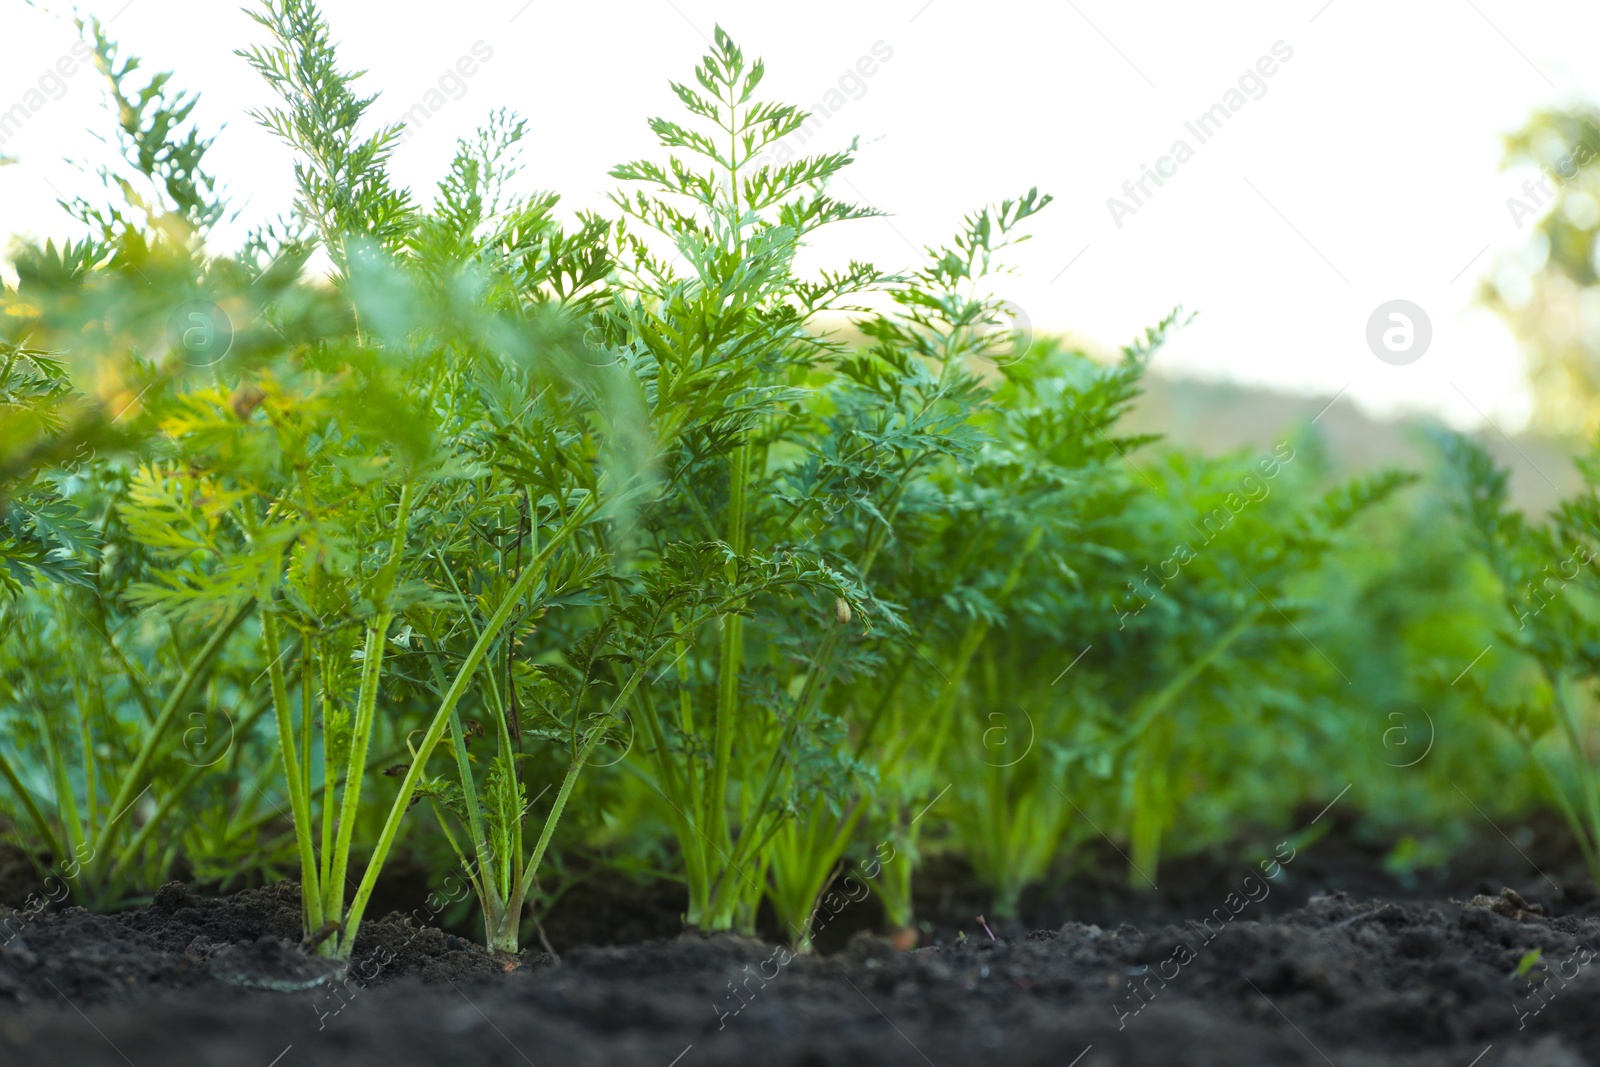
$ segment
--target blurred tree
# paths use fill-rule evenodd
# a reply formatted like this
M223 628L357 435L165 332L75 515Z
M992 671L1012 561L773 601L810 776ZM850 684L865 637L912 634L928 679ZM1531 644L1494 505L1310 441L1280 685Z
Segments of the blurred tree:
M1525 181L1517 194L1507 198L1506 207L1518 228L1532 228L1533 239L1518 252L1503 259L1481 293L1484 302L1504 317L1528 353L1537 424L1544 432L1589 434L1600 428L1600 279L1595 258L1600 221L1600 111L1582 104L1569 109L1541 110L1506 140L1506 168L1535 165L1542 173Z

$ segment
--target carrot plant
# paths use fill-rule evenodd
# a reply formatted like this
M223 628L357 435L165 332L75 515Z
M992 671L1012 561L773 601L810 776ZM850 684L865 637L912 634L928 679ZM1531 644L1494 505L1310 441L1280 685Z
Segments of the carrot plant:
M284 99L257 117L300 152L296 217L252 236L237 257L209 256L204 231L219 214L195 160L206 144L177 128L192 100L139 124L139 106L160 98L167 78L158 75L131 106L118 81L133 70L101 36L98 50L133 129L131 158L169 196L136 200L159 240L144 245L123 210L82 207L80 217L101 229L91 245L40 251L18 262L26 308L42 330L100 313L104 332L149 341L149 326L175 291L239 320L235 350L190 370L181 351L133 366L149 379L137 414L153 435L107 510L144 563L127 581L121 604L208 637L147 729L107 808L124 813L197 683L236 630L253 631L276 730L283 808L293 825L309 936L332 955L351 951L363 910L434 749L452 727L461 745L460 703L469 696L496 707L498 664L512 665L505 632L597 580L597 550L586 532L607 518L608 487L628 480L626 448L601 456L597 441L626 408L608 363L585 346L580 329L605 262L594 255L597 222L568 239L551 217L552 197L503 200L508 155L524 126L502 115L462 149L431 210L390 184L384 168L398 129L356 133L366 106L336 62L326 24L311 5L286 0L257 13L272 42L245 54ZM443 546L499 526L507 505L521 508L523 547L500 574L459 579ZM386 817L374 834L362 824L375 770L411 755ZM322 248L336 270L332 291L301 281L306 259ZM468 793L508 788L492 768L462 772ZM170 287L155 297L130 291L127 275L157 273ZM496 947L516 947L499 915L485 907ZM570 777L545 819L553 826L572 787ZM351 857L370 852L358 883ZM406 725L424 707L417 739ZM380 713L387 692L395 716Z
M950 548L949 528L981 511L1006 508L997 497L980 503L965 495L995 442L996 396L986 377L1028 343L1017 331L1001 329L1007 306L994 289L1006 250L1025 239L1026 223L1051 200L1032 191L969 216L951 244L928 249L928 262L890 287L891 310L857 321L866 342L826 388L828 443L819 462L793 470L791 495L807 507L822 489L824 514L813 517L811 541L872 588L875 598L897 604L914 604L928 577L906 561L931 565L928 548ZM825 694L825 704L848 728L835 743L836 759L856 770L843 793L815 788L776 837L769 873L772 906L786 929L809 931L809 921L862 820L872 821L873 796L913 786L905 736L883 717L902 708L895 691L933 665L920 648L951 604L921 604L922 611L901 613L905 624L860 645L846 675ZM984 612L965 618L970 630L1003 610L1020 574L1014 565ZM942 725L950 709L949 694L941 694L920 721ZM947 558L945 576L967 577L978 556ZM1032 553L1036 539L1025 534L1020 560ZM859 545L871 546L859 559L853 558ZM909 877L897 868L890 880Z
M1152 437L1119 434L1116 423L1137 396L1147 361L1178 320L1174 312L1109 369L1043 345L1002 369L1007 380L980 424L990 438L958 480L941 535L922 543L924 585L912 586L915 615L947 613L872 706L867 735L889 726L891 781L916 787L882 809L880 828L917 856L924 806L938 799L962 854L994 893L993 916L1015 920L1022 893L1100 825L1126 832L1130 885L1154 886L1161 842L1187 792L1187 738L1251 711L1270 690L1249 684L1267 660L1299 662L1310 649L1294 628L1287 583L1316 565L1345 524L1405 483L1400 475L1384 475L1340 489L1308 508L1299 492L1291 504L1258 505L1270 494L1262 472L1230 460L1169 466L1139 451ZM912 859L884 886L892 922L909 924ZM1274 476L1285 461L1265 459Z
M1439 438L1465 540L1496 581L1504 609L1496 639L1487 654L1503 661L1499 670L1466 671L1460 682L1478 695L1483 708L1512 734L1524 751L1527 764L1564 817L1595 882L1600 885L1600 784L1590 743L1596 683L1600 678L1600 581L1593 566L1600 555L1600 464L1592 451L1578 463L1584 486L1543 522L1534 522L1510 505L1508 477L1480 445L1458 434Z
M107 907L158 882L174 865L180 832L173 817L217 776L227 777L234 744L245 745L262 707L251 695L234 637L248 615L240 604L217 611L204 632L151 625L128 596L146 560L119 510L130 483L128 457L147 446L150 406L185 377L183 360L150 357L168 309L192 295L200 282L196 245L222 213L202 161L209 144L186 122L195 102L159 75L137 85L138 62L122 61L97 22L81 23L116 108L118 159L99 172L112 197L99 206L81 198L64 205L89 231L82 240L17 247L12 256L19 288L3 297L10 336L0 339L1 498L8 536L0 545L7 599L0 613L7 641L4 694L20 752L33 745L46 772L38 781L0 751L0 770L42 846L59 862L72 863L74 891L87 902ZM231 797L216 809L228 820L206 842L216 857L239 858L254 800ZM72 354L64 358L48 354L56 345Z
M1206 461L1174 457L1161 472L1168 516L1158 562L1146 565L1122 608L1137 610L1126 639L1162 665L1152 684L1124 689L1129 714L1114 747L1125 756L1131 885L1149 887L1156 876L1163 839L1182 805L1191 769L1206 750L1202 739L1220 730L1249 727L1277 702L1280 685L1308 687L1312 678L1332 677L1347 687L1350 679L1318 649L1312 603L1299 592L1355 520L1414 480L1411 475L1390 470L1351 479L1322 492L1292 469L1295 447L1285 440L1263 454Z
M801 784L837 776L823 696L842 666L847 628L863 625L862 575L884 543L880 534L857 546L850 561L826 561L804 532L824 499L817 478L833 478L816 408L819 384L833 373L843 345L818 333L814 320L886 281L881 271L861 262L809 279L798 276L793 259L804 241L822 226L868 217L872 211L837 200L826 191L827 181L852 161L849 151L757 166L762 149L802 126L803 111L754 99L764 73L719 28L714 47L696 70L697 88L675 84L674 90L705 132L659 118L651 124L663 146L688 157L622 165L612 175L650 190L617 193L620 268L616 328L633 342L656 436L661 445L662 497L639 512L645 551L661 567L686 546L707 541L724 547L726 580L738 584L740 567L787 571L787 587L771 583L761 602L684 633L666 671L632 696L641 742L635 746L651 785L662 798L687 870L691 926L752 930L774 838L781 832ZM797 478L812 491L804 498L791 490Z
M299 870L307 945L348 958L386 863L400 849L448 856L472 885L487 948L515 953L578 810L592 817L572 855L591 862L596 838L627 842L686 883L689 927L755 933L764 905L803 950L841 869L865 848L890 925L911 926L915 870L930 850L959 852L992 894L995 918L1016 919L1023 894L1100 829L1127 847L1132 882L1151 881L1202 775L1217 775L1213 738L1266 720L1292 688L1327 684L1307 581L1351 522L1404 482L1383 474L1315 496L1309 477L1272 495L1265 486L1293 454L1199 460L1119 427L1176 312L1107 364L1005 328L1004 260L1051 198L1032 192L973 213L916 268L893 274L861 261L805 272L798 261L818 231L879 214L834 194L856 149L796 157L776 149L808 121L804 111L761 98L764 73L719 27L691 82L671 86L688 118L650 121L664 157L620 164L609 208L565 219L555 194L525 191L520 159L529 124L499 111L459 144L437 188L417 194L390 176L401 128L370 125L372 99L340 64L329 24L310 0L265 0L252 11L263 40L239 53L276 95L254 118L285 144L296 187L292 212L222 252L211 235L228 210L186 95L86 24L118 121L104 202L68 202L83 237L13 251L19 286L0 297L0 714L16 742L0 750L5 810L32 847L74 864L83 900L105 906L137 899L182 865L215 881ZM1584 667L1577 593L1527 623L1579 758ZM1471 519L1487 552L1522 560L1538 537L1501 514L1482 473ZM1596 787L1583 775L1569 812L1599 851ZM1587 539L1589 498L1571 503L1548 538Z
M1056 858L1064 837L1085 831L1066 791L1079 789L1073 752L1092 740L1100 724L1087 714L1096 704L1093 685L1083 685L1097 663L1093 647L1114 621L1114 591L1107 579L1128 555L1128 534L1150 521L1128 456L1149 438L1120 433L1116 424L1136 396L1143 369L1179 319L1176 310L1123 352L1118 364L1102 370L1081 357L1046 348L1005 369L1008 379L990 423L994 439L962 489L971 501L958 538L972 554L959 594L976 605L957 641L941 651L948 683L939 695L949 739L934 756L952 788L947 798L952 824L976 872L994 891L994 917L1015 920L1022 888L1039 878Z
M234 453L265 462L251 480L276 490L269 499L245 501L237 522L246 542L262 548L237 584L256 594L302 871L307 926L335 954L349 954L379 873L418 790L465 810L469 842L465 852L492 948L516 950L525 896L582 766L606 730L571 707L562 721L570 763L535 847L525 856L521 827L528 812L519 757L524 711L552 710L520 695L521 685L550 680L517 676L514 646L542 612L594 593L611 564L604 527L633 488L622 452L602 457L600 439L627 411L626 390L606 349L586 345L581 332L607 264L593 248L604 227L591 218L570 239L552 217L553 197L506 194L524 124L502 114L461 147L430 211L419 208L387 179L384 165L400 130L386 127L363 139L355 130L368 105L338 68L327 25L309 3L281 0L256 14L272 42L243 53L284 102L257 117L299 152L297 214L330 256L352 309L351 332L298 354L293 378L263 377L252 385L265 418L235 430L265 438ZM408 737L392 726L387 739L410 754L358 885L350 869L385 683L422 703L421 728ZM486 766L472 767L462 702L481 709L499 749ZM454 795L427 775L428 759L448 734L457 773ZM205 403L210 430L222 438L227 413L220 392ZM319 748L324 792L320 815L313 811L312 779ZM502 546L497 554L478 551L484 538ZM503 545L509 525L517 548Z

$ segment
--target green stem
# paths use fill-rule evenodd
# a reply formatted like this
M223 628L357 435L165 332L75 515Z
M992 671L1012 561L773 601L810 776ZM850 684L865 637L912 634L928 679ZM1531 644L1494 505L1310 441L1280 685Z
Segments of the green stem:
M125 673L123 680L139 705L144 718L147 724L153 724L157 713L141 681L142 672L134 666L111 636L102 597L96 597L97 611L97 620L90 629L102 638L106 646L121 665Z
M299 764L300 776L298 787L308 799L312 797L312 745L314 726L314 712L316 661L315 646L309 634L303 634L301 641L301 710ZM307 815L309 820L309 805Z
M1136 717L1126 737L1125 742L1137 740L1155 719L1180 695L1186 687L1234 644L1253 623L1260 612L1260 608L1252 608L1211 644L1201 656L1191 661L1164 686L1139 703L1136 709Z
M53 859L63 856L60 840L49 825L33 798L20 780L11 764L6 758L4 752L0 750L0 776L4 777L25 809Z
M502 951L516 952L519 948L520 921L527 890L531 886L579 775L593 746L604 733L598 730L570 764L535 847L503 912L501 927L490 947Z
M458 710L451 710L449 726L453 752L468 814L468 827L474 848L476 869L474 880L485 913L486 937L492 936L488 920L491 904L497 902L496 887L488 880L493 864L493 854L487 833ZM428 657L440 692L446 691L439 654ZM446 826L445 831L454 847L454 839ZM444 822L442 811L437 813L442 826ZM463 866L468 866L465 857L460 856Z
M699 812L691 797L686 811L683 803L689 792L677 779L678 769L667 746L666 736L653 702L645 695L636 702L647 734L657 779L652 785L668 802L667 818L672 824L682 852L689 892L687 924L696 928L702 924L709 889L708 854L693 818L688 812Z
M85 867L93 865L98 852L85 853L86 833L81 822L66 765L66 758L59 738L53 726L47 725L44 731L49 761L53 773L57 812L65 831L65 842L73 858L80 860ZM55 857L63 861L67 857Z
M79 741L82 754L82 768L86 789L86 809L87 825L92 826L97 824L99 820L97 796L97 771L90 725L90 708L86 699L79 699ZM92 684L98 687L99 675L97 674ZM88 696L88 686L85 686L84 698Z
M356 714L352 731L352 742L344 777L345 783L338 812L337 831L328 883L324 888L329 900L327 910L328 916L339 916L343 911L345 882L360 802L368 747L373 727L377 694L391 613L382 610L367 630L364 651L363 667Z
M738 702L738 691L743 649L743 616L730 613L723 618L719 664L718 695L713 724L713 754L712 781L705 797L708 832L713 842L724 847L730 840L726 808L726 801ZM747 439L735 451L730 459L728 523L728 543L735 556L742 557L746 550L746 478L751 446ZM729 568L737 568L736 560L729 564Z
M375 583L378 612L374 621L367 629L358 704L345 775L345 784L338 820L338 830L330 878L324 889L332 899L326 914L336 918L344 913L344 892L350 853L360 804L368 751L374 726L375 710L387 644L387 633L394 614L387 604L403 555L413 496L412 485L407 482L402 485L396 521L388 558Z
M517 928L528 888L532 886L539 867L579 774L593 750L605 736L605 730L596 727L584 740L573 758L532 855L514 887L505 914L506 921L513 923L509 936L502 929L500 949L510 944L509 951L516 951L518 932ZM668 641L639 663L609 705L607 719L615 718L617 711L630 703L640 683L652 669L667 649L676 643Z
M391 766L395 760L408 757L412 754L403 748L387 750L368 760L368 771ZM252 817L239 828L246 833L258 830L283 816L281 810L273 809ZM323 785L317 784L308 793L313 803L323 795Z
M857 740L855 747L856 758L863 758L879 726L890 707L894 704L894 699L907 672L913 655L909 649L901 658L891 674L885 682L884 687L876 706Z
M452 684L442 700L409 768L382 829L371 859L346 916L339 952L345 956L352 949L362 916L375 886L378 875L396 838L399 828L428 760L450 722L451 714L471 683L471 679L516 606L544 572L555 553L594 510L595 504L587 503L577 509L567 523L562 526L509 589L460 667Z
M291 718L285 673L281 663L282 654L276 625L267 603L263 602L261 613L265 650L268 657L270 685L278 732L279 747L285 770L285 776L301 867L301 891L305 931L308 935L318 930L323 924L321 889L312 835L311 799L303 775Z
M465 871L479 902L484 917L486 944L492 944L493 931L498 927L498 911L497 906L482 878L483 871L481 863L469 861L459 845L442 810L434 797L429 796L428 802L435 815L436 820L461 869Z
M330 696L333 692L334 668L328 657L324 656L322 660L322 716L324 735L322 758L323 770L318 887L321 894L321 906L325 923L334 917L330 912L329 888L331 884L331 868L333 852L334 814L337 808L338 772L333 753L333 746L328 743L327 732L333 705Z
M500 908L509 889L509 871L502 878L495 878L495 854L478 795L478 787L472 769L458 709L451 712L450 721L451 740L464 800L479 873L490 896L485 898L486 925L489 918L488 904L492 902ZM440 556L439 563L457 596L463 617L474 630L474 637L479 636L472 621L473 607L460 586L447 562ZM510 741L504 711L499 702L492 674L489 689L495 700L491 709L497 720L502 754L510 761ZM447 690L441 665L443 652L441 647L438 654L429 658L438 691L442 694ZM521 839L516 842L514 862L521 863ZM520 827L520 812L516 821Z

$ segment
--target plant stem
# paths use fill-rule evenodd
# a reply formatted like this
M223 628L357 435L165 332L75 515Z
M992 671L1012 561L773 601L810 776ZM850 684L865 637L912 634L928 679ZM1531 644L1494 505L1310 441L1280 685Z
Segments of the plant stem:
M1136 741L1148 726L1181 694L1183 690L1241 637L1255 621L1261 609L1257 607L1249 610L1232 626L1208 646L1203 654L1188 662L1165 686L1136 705L1136 718L1126 736L1127 741Z
M592 740L588 742L570 764L535 847L521 875L503 916L500 930L492 947L500 950L518 952L520 939L520 919L527 889L531 886L581 770L593 745L602 735L602 731L596 731Z
M545 571L556 551L593 512L595 505L587 502L577 509L518 578L504 597L460 667L454 681L442 700L409 768L383 827L364 875L345 918L340 953L347 956L353 947L363 912L371 896L379 873L393 843L427 761L449 724L451 715L470 684L473 676L517 604Z
M90 851L85 859L84 849L86 832L80 821L76 803L66 765L66 757L60 741L52 724L47 724L43 732L47 745L47 752L54 778L57 812L65 833L65 844L71 851L71 856L86 865L92 864L98 851ZM66 856L57 856L57 860L65 860Z
M358 704L352 732L352 742L345 773L345 783L338 814L337 832L329 878L324 890L328 897L327 914L336 917L343 912L345 879L360 804L367 750L372 730L388 627L393 615L389 611L380 611L374 623L367 628Z
M311 797L305 783L291 720L288 695L276 623L272 616L269 604L264 601L261 610L263 636L269 663L269 675L278 733L279 747L284 766L301 868L301 889L303 918L307 935L319 930L323 922L321 889L312 837ZM309 730L309 723L303 723L303 730Z
M357 711L353 726L352 741L348 758L331 873L324 890L332 899L326 913L334 919L343 914L346 874L360 803L368 750L374 725L376 704L387 644L387 632L394 613L387 603L402 559L413 498L412 484L408 481L402 484L397 517L388 558L375 583L379 605L375 620L367 629ZM348 936L353 947L353 930Z
M40 836L51 852L52 858L62 857L62 847L59 839L44 817L36 802L20 780L10 762L6 759L4 751L0 749L0 776L4 777L24 807Z
M718 696L713 725L713 752L712 781L705 797L707 824L711 841L724 848L731 840L727 819L727 792L734 737L743 646L743 616L731 612L722 619ZM735 556L742 557L746 550L746 483L751 447L747 439L739 445L730 459L728 522L728 543ZM736 559L728 565L735 569L738 564Z
M328 887L330 883L334 833L334 816L337 806L338 770L334 760L333 749L327 742L326 736L332 705L330 695L333 691L333 665L325 655L322 659L322 716L324 732L323 756L322 811L320 830L320 851L317 887L321 897L321 905L325 922L334 918L329 912Z
M312 796L311 772L316 668L315 646L308 633L301 638L301 676L300 773L298 787L309 801ZM310 812L309 802L306 814L309 823Z

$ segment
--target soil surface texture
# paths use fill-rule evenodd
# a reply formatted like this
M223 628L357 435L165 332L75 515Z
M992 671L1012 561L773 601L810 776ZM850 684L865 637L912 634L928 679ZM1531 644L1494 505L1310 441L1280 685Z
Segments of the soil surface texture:
M544 925L560 959L534 947L519 957L493 956L464 939L397 913L367 925L348 971L300 951L298 890L289 882L208 900L173 882L148 907L107 917L55 906L0 911L0 1065L89 1067L439 1065L699 1067L718 1064L1103 1067L1131 1064L1542 1067L1600 1064L1600 907L1563 855L1487 855L1429 879L1387 874L1378 853L1333 834L1311 846L1281 845L1259 858L1175 863L1162 872L1163 891L1119 898L1109 881L1032 894L1018 923L979 922L960 902L982 896L956 872L929 879L927 947L901 952L871 930L878 918L870 894L842 901L814 956L735 936L688 934L608 946L592 915L553 912ZM597 896L601 913L633 934L650 936L668 912L659 887L639 889L644 920L630 920L614 878ZM1039 922L1052 903L1073 907L1074 921ZM1475 868L1504 861L1504 883Z

